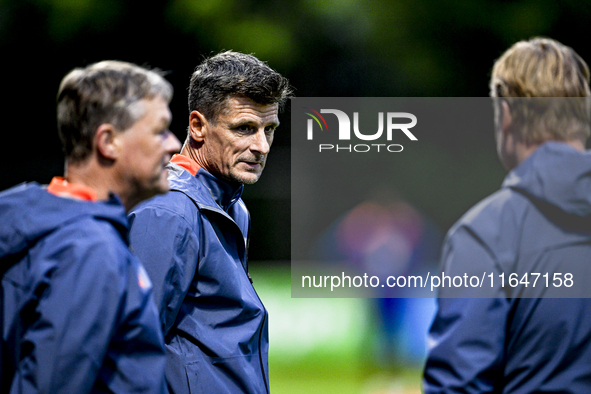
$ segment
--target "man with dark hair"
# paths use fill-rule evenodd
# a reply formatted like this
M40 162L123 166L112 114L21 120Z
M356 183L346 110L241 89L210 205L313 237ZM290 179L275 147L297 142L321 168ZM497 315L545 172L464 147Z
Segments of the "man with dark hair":
M166 376L170 393L268 393L268 321L267 312L252 286L247 266L247 254L250 220L248 211L240 198L245 184L255 183L263 171L275 131L279 124L278 110L292 93L287 79L253 56L234 52L224 52L203 61L192 74L189 92L189 125L187 138L180 154L173 157L168 167L171 191L140 206L131 213L131 243L145 265L154 284L156 302L164 332L167 354Z
M451 298L462 294L440 293L437 313L429 334L429 353L424 372L424 393L591 393L591 301L587 298L571 298L576 284L588 279L591 254L591 155L585 151L585 143L590 134L589 89L589 67L573 50L551 39L538 38L516 43L501 56L494 65L490 86L495 108L495 131L499 158L509 172L501 189L475 206L450 229L443 250L441 269L448 276L476 273L491 275L495 280L491 298ZM565 287L557 290L554 285L564 283Z
M172 96L172 86L158 73L126 62L106 61L71 71L61 82L57 99L57 122L66 157L64 177L55 177L46 188L32 182L17 186L0 194L0 258L3 275L0 303L2 322L1 392L10 393L40 392L45 393L165 393L166 389L164 374L165 356L163 340L149 280L142 265L129 250L126 211L142 200L168 190L167 172L164 166L172 154L180 148L180 143L168 129L171 118L168 103Z

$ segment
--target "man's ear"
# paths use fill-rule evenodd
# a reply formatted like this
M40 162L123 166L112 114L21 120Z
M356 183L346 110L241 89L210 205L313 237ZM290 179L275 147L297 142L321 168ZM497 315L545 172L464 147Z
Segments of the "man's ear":
M502 119L501 123L502 131L505 135L509 132L510 127L512 123L512 117L510 108L508 104L505 100L501 100L502 114Z
M115 137L119 134L112 124L101 124L96 131L94 140L98 155L106 159L115 160L119 155L119 140Z
M205 138L209 124L203 114L195 110L190 113L189 126L189 133L192 139L197 142L203 142Z

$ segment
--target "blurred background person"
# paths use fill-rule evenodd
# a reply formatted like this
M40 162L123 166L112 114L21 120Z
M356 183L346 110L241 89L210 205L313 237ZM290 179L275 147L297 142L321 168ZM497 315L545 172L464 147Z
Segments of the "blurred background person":
M369 197L349 210L330 226L315 244L313 254L319 261L343 261L342 266L350 269L345 275L376 276L383 282L389 277L407 277L412 275L426 277L428 272L435 270L441 241L439 231L431 221L391 188L381 185L376 187ZM434 315L435 304L428 292L400 280L401 287L378 287L374 289L377 297L368 300L372 303L373 329L376 337L367 344L372 349L371 360L382 368L403 365L423 365L426 354L426 333Z

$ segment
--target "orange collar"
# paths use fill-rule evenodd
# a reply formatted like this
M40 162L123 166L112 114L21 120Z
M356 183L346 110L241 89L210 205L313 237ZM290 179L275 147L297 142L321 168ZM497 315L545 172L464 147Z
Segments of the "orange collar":
M97 192L93 189L85 185L77 184L70 183L62 177L54 177L51 181L47 188L48 192L57 196L66 197L82 200L89 201L98 201L98 196Z
M190 172L193 176L195 176L197 172L201 167L199 164L190 158L186 156L179 154L174 154L171 159L170 162L174 163L185 169Z

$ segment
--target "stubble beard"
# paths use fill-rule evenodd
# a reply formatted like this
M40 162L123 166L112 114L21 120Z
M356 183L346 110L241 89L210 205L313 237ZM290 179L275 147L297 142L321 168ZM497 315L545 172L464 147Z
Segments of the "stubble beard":
M261 166L261 170L258 173L253 171L253 172L246 170L242 172L237 169L234 171L230 171L229 176L232 182L236 182L247 185L253 184L257 182L260 178L265 167L266 161L264 156L261 160L246 160L249 161L258 161ZM245 176L243 173L252 174L252 176Z
M247 185L255 184L259 179L262 173L262 170L260 173L256 174L257 173L252 173L254 177L246 177L239 173L230 173L230 181L235 182Z

